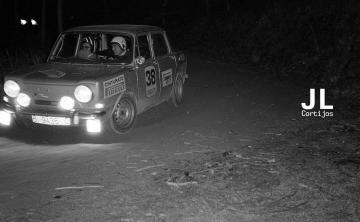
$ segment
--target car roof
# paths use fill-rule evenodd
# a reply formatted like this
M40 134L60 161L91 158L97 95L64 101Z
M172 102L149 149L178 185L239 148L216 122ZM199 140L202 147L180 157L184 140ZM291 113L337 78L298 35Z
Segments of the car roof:
M146 25L140 25L120 24L110 24L108 25L100 25L86 26L82 26L71 28L65 31L65 32L82 31L95 31L112 32L116 32L118 31L123 32L134 33L134 34L143 32L152 31L163 31L163 29L159 27Z

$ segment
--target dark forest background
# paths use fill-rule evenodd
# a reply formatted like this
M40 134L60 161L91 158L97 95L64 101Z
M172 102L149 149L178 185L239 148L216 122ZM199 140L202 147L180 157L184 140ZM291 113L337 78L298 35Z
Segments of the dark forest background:
M1 38L0 67L1 73L26 65L42 62L45 58L60 31L77 25L114 24L118 23L158 25L166 29L173 43L177 48L223 61L233 63L252 65L279 79L286 79L292 81L303 81L314 87L320 86L325 87L335 99L341 99L351 106L355 106L360 95L360 56L360 3L356 1L288 1L224 0L173 1L167 0L145 1L135 0L131 1L107 0L90 1L80 0L76 1L60 0L47 1L43 0L24 1L16 0L10 1L0 0L2 33ZM20 18L28 19L33 18L39 22L38 26L22 26L18 23Z

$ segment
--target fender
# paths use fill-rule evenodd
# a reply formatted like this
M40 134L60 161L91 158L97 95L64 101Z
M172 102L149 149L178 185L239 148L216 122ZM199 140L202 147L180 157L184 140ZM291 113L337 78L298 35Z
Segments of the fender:
M178 78L182 78L181 79L184 84L186 77L185 75L181 70L177 72L175 78L175 82ZM174 88L174 83L173 86Z
M178 72L175 74L174 83L176 82L178 78L181 78L183 83L184 83L186 78L184 74L180 71L181 72ZM169 98L170 100L172 96L174 92L174 90L175 84L172 84L172 88L171 92L169 96Z
M184 64L182 64L178 67L177 72L175 77L175 81L177 77L178 79L179 74L180 75L183 81L184 84L185 82L185 81L188 77L186 73L186 65Z

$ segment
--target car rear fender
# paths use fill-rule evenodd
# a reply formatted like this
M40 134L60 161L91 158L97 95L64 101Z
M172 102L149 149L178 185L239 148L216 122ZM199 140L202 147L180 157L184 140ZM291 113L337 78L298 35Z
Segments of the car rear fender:
M174 53L175 59L176 57L177 67L176 71L175 80L180 75L184 83L187 78L188 78L187 69L187 59L184 53L180 51Z

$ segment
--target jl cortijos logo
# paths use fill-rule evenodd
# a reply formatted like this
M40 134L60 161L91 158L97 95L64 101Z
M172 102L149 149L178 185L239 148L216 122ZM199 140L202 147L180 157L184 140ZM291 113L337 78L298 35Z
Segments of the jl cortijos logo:
M310 100L308 105L305 103L301 103L301 105L303 109L300 114L304 117L319 117L323 118L328 117L333 117L333 112L329 110L333 110L333 105L326 105L325 98L325 89L320 89L320 105L319 110L314 110L315 106L315 89L310 89Z

